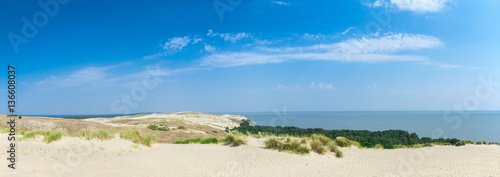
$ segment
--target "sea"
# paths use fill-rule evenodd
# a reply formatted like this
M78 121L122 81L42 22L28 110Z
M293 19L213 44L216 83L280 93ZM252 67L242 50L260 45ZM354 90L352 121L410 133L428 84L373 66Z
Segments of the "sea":
M292 126L304 128L343 129L379 131L386 130L404 130L411 133L416 132L420 137L445 138L457 138L462 140L466 140L494 142L500 142L500 111L470 111L464 112L430 111L283 111L278 110L271 112L210 112L214 114L232 114L244 116L257 123L255 125L272 126ZM114 117L120 115L43 115L43 116L68 118L77 119L95 117Z

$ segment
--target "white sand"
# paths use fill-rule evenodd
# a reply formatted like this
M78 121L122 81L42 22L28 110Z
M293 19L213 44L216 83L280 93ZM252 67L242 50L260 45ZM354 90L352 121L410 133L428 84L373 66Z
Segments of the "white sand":
M500 176L500 146L494 145L469 145L460 147L444 146L415 149L382 150L374 149L340 148L344 153L344 158L340 159L331 154L327 155L320 155L313 153L303 156L263 149L262 139L256 139L248 137L249 144L239 147L229 147L222 145L206 145L196 144L186 145L164 144L156 144L149 148L144 146L136 147L131 142L118 139L107 141L89 141L81 138L65 137L61 140L47 145L39 140L25 141L18 142L18 161L15 170L8 170L5 150L0 151L1 161L0 176L89 176L94 177L103 176L107 177L150 176ZM6 134L1 134L0 139L0 147L7 150L7 143Z

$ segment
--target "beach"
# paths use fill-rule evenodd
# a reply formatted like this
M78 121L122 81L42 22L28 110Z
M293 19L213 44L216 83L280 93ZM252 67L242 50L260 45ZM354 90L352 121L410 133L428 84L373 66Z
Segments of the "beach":
M135 176L500 176L500 145L468 145L459 147L451 146L440 146L411 149L359 149L355 147L341 149L344 153L344 158L337 158L332 154L320 155L313 153L306 155L299 155L265 149L263 144L264 138L247 137L248 144L238 147L232 147L221 144L155 144L150 147L135 145L131 142L117 138L105 141L95 140L88 140L76 137L63 137L61 140L47 144L38 139L22 141L18 142L18 161L15 170L5 168L1 173L19 176L73 176L77 177L90 176L106 176L110 177ZM3 148L6 144L6 134L1 134L0 141ZM2 166L7 167L7 160L2 160ZM4 156L5 152L0 153Z

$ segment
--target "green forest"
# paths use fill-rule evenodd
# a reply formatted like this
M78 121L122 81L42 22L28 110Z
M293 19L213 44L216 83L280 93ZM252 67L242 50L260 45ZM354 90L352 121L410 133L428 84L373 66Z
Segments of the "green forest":
M455 138L451 139L450 138L446 139L442 138L436 139L432 139L428 137L424 137L420 138L416 133L409 133L408 131L400 130L369 131L367 130L327 130L320 128L302 128L290 126L283 127L279 126L274 127L270 126L252 126L247 122L243 122L240 126L231 130L236 130L240 132L248 132L253 134L264 133L273 134L278 136L282 135L299 136L310 136L314 134L320 134L332 139L339 137L344 137L359 142L363 147L372 148L379 144L388 149L393 149L397 145L402 145L409 146L418 144L435 143L449 144L454 145L461 140Z

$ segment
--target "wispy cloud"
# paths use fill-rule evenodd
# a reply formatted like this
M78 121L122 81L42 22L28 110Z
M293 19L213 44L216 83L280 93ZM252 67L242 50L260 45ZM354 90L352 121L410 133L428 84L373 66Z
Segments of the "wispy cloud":
M187 36L183 36L185 37L176 37L169 39L165 43L161 44L162 50L158 53L151 55L149 55L142 58L145 59L154 59L160 57L162 57L174 54L180 51L184 48L190 44L196 44L204 40L202 39L204 38L195 38Z
M289 2L279 1L271 1L271 3L279 5L289 6L291 4Z
M369 7L375 8L378 7L394 7L400 10L407 11L411 11L420 13L429 12L439 12L443 10L451 0L377 0L373 1L364 3L363 4Z
M217 53L205 56L201 60L201 65L217 67L229 67L255 64L278 63L295 60L326 60L352 62L376 62L399 61L425 61L429 60L425 56L405 55L399 55L393 54L402 51L428 49L439 47L444 44L438 38L431 36L424 35L404 34L401 33L397 34L387 34L381 37L369 37L358 39L351 39L335 43L319 44L309 46L291 47L283 47L271 48L261 47L251 51Z
M209 45L205 44L204 47L205 51L209 52L210 53L214 53L216 51L216 47Z
M334 88L333 83L327 83L321 82L317 84L315 82L311 82L310 84L310 88L313 89L327 90L331 90L335 89L335 86Z
M216 36L220 37L225 41L236 42L245 38L251 37L251 35L247 33L243 32L234 34L235 33L214 33L212 29L211 28L207 34L207 36L212 37L216 37Z

